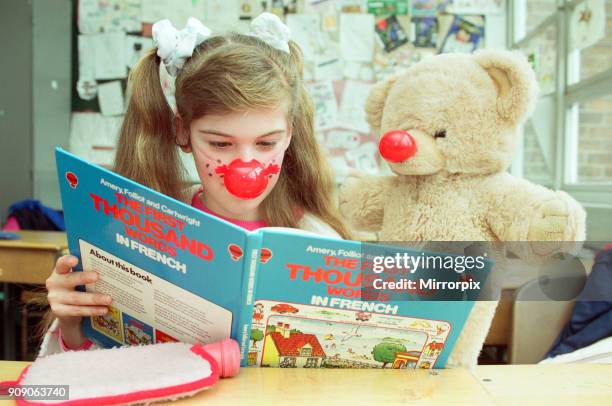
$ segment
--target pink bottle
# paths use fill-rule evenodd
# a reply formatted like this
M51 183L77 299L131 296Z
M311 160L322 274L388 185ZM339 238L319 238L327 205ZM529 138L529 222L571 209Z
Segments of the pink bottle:
M228 377L232 377L238 374L240 367L240 351L238 343L232 339L228 338L223 340L205 345L197 344L193 346L191 351L198 352L195 347L199 347L210 355L217 363L219 370L219 376L224 378Z

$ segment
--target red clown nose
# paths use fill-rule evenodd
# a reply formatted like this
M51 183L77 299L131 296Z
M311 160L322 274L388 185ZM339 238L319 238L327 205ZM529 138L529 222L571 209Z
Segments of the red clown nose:
M412 136L408 132L400 130L393 130L384 134L380 140L379 145L379 151L383 158L389 162L398 163L410 158L416 153L417 147L416 143Z
M249 162L245 162L239 159L236 159L228 165L222 165L216 168L216 173L223 174L225 188L233 195L242 199L249 199L256 198L264 192L268 184L268 179L270 175L279 173L280 169L278 165L272 164L265 168L258 160L252 160Z

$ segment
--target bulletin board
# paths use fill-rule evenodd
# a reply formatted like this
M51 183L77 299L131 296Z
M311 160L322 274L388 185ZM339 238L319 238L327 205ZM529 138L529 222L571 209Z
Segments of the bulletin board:
M189 16L197 17L214 32L247 31L250 20L263 11L273 12L281 17L292 31L292 39L299 44L304 54L306 87L316 105L315 124L317 138L328 157L339 182L352 170L375 174L387 171L377 152L377 141L380 135L372 133L365 119L364 104L372 85L404 71L424 57L445 52L470 52L485 45L484 23L487 15L504 13L505 0L225 0L73 0L75 6L73 29L73 130L71 136L71 150L85 158L107 166L112 164L117 134L125 107L124 94L129 70L143 53L151 47L151 22L168 17L178 29L182 28ZM193 180L197 182L197 174L189 156L183 158Z

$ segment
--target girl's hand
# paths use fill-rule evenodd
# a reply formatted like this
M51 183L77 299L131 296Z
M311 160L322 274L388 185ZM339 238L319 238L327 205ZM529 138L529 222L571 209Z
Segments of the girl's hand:
M57 260L55 268L46 282L48 292L47 296L52 312L57 318L65 341L71 347L78 347L85 341L80 326L80 322L83 316L94 316L103 315L108 312L108 306L111 302L110 296L98 293L76 291L74 287L97 282L99 275L94 271L74 272L70 269L78 264L78 258L66 254Z

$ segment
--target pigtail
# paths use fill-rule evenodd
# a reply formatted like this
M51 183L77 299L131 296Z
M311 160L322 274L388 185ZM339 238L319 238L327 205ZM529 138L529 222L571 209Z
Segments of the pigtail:
M160 85L159 70L160 61L154 48L146 53L130 73L128 84L128 107L121 128L118 143L114 169L119 174L179 200L184 200L184 172L175 139L173 114L166 101Z

